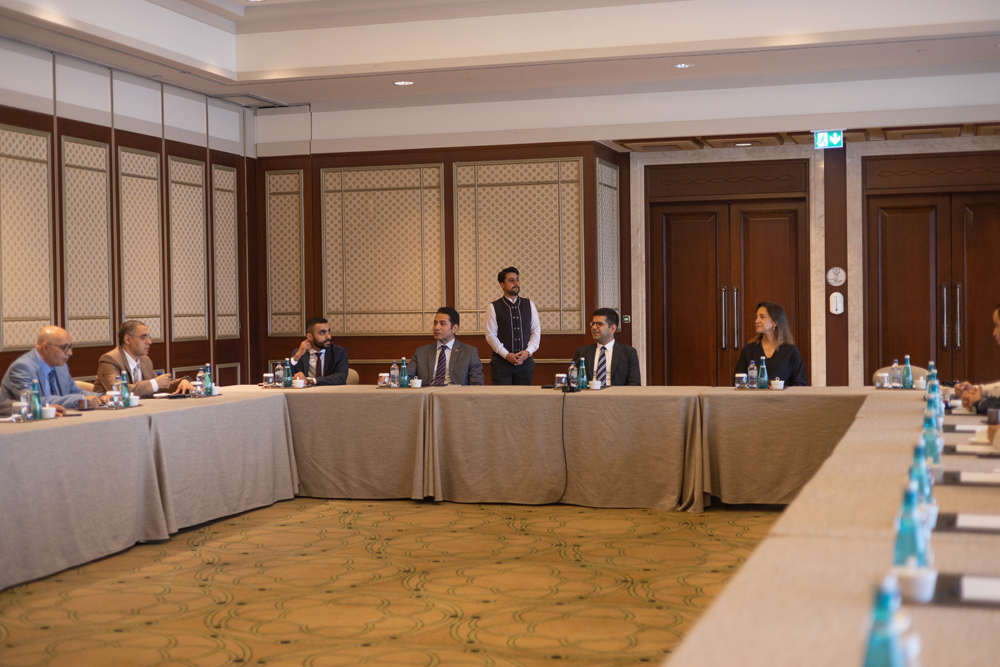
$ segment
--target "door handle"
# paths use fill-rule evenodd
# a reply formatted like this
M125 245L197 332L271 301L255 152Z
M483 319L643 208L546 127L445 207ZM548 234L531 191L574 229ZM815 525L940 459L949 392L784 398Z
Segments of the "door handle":
M942 345L943 349L948 349L948 307L947 303L948 297L948 284L942 284Z
M961 312L962 304L962 300L961 291L962 287L961 283L956 283L956 298L955 305L956 309L955 320L955 349L960 351L962 344L962 316Z
M738 300L739 290L737 286L733 286L733 318L734 330L732 347L735 351L740 348L739 339L739 309Z
M727 323L726 319L727 309L727 300L726 296L727 292L725 287L722 288L721 303L722 336L722 342L721 346L723 350L727 350Z

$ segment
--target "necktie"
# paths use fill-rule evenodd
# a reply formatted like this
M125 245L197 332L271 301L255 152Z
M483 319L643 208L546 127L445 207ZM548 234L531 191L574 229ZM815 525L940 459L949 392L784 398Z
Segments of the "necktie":
M53 367L48 376L50 395L54 395L61 396L61 390L58 383L56 375L56 371Z
M434 386L445 386L446 380L447 347L441 346L439 350L438 360L435 374L433 382Z
M607 385L607 380L606 347L602 346L598 354L598 360L596 372L596 377L601 383L602 387Z

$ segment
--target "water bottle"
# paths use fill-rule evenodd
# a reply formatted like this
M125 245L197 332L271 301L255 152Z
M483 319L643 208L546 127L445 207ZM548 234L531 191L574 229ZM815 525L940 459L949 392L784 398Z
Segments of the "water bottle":
M927 397L928 401L927 408L936 411L939 420L939 423L943 425L944 411L944 402L939 381L935 379L928 384Z
M748 379L748 387L751 389L758 389L757 380L757 368L755 362L751 360L747 371Z
M399 387L404 388L409 388L410 385L408 372L406 364L406 359L407 358L403 357L401 367L399 371Z
M901 381L903 389L913 389L913 375L909 355L905 355L904 360L904 366L902 370L902 377Z
M931 459L932 464L939 465L941 462L941 456L943 448L943 437L938 431L936 414L930 410L924 410L923 440L926 454Z
M211 396L213 393L213 381L211 373L210 363L206 363L204 367L204 385L206 396Z
M389 384L389 388L399 388L400 384L400 370L398 364L394 361L391 367L389 377L390 377Z
M567 374L567 386L571 388L578 388L578 378L579 372L578 367L575 361L570 364Z
M894 359L893 364L890 370L890 387L893 389L902 389L902 376L901 369L898 362L898 359Z
M921 441L914 446L914 452L913 463L910 470L910 480L917 483L918 497L918 502L925 504L934 504L934 499L932 491L932 479L927 466L927 460L925 444Z
M40 385L37 379L33 379L32 382L30 404L31 420L38 420L42 419L41 409L42 409Z
M128 386L126 373L122 372L119 379L120 384L119 391L122 398L123 407L130 407L130 390Z
M284 387L284 378L285 372L281 362L280 361L274 366L273 377L274 387Z
M897 536L894 553L894 566L906 566L913 564L919 567L927 567L927 546L926 535L919 515L917 483L911 481L904 493L904 498L902 507L896 521Z
M17 420L19 416L21 421L28 421L32 420L32 412L31 408L32 404L32 390L26 386L21 393L21 405L18 413L14 415Z
M891 574L886 576L875 595L872 613L872 617L865 656L864 667L906 667L905 653L900 639L898 626L894 622L894 616L900 604L897 576Z
M203 397L206 395L205 390L205 373L204 368L199 368L199 369L196 375L196 380L194 384L194 391L195 397ZM277 377L277 367L275 370L275 374Z
M584 357L579 359L578 381L578 385L579 389L583 390L588 388L588 380Z
M757 377L757 387L760 389L767 389L769 385L768 380L768 375L766 367L766 356L760 356L760 364Z

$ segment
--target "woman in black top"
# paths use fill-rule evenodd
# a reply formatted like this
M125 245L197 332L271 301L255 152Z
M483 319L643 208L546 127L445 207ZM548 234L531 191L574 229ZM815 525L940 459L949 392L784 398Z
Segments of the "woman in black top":
M800 352L794 344L784 309L778 304L770 302L762 302L757 305L755 319L756 336L745 344L735 369L735 374L746 373L751 359L759 366L761 356L766 357L766 367L769 380L780 379L784 381L785 386L808 386L803 360Z

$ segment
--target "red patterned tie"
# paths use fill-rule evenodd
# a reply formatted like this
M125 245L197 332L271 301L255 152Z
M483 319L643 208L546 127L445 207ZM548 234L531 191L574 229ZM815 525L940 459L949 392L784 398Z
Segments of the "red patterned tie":
M438 360L433 383L434 386L445 386L447 357L447 347L441 346L439 350Z

